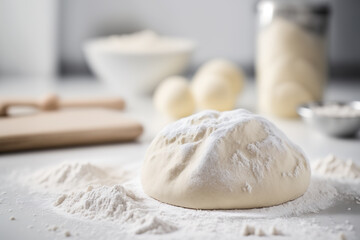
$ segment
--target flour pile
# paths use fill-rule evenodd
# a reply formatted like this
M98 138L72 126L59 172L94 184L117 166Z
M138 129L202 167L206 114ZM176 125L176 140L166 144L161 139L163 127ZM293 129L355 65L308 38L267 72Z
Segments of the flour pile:
M229 239L237 239L241 236L274 236L289 237L297 239L311 238L324 239L338 239L340 234L344 234L348 237L353 235L351 223L346 223L342 229L330 229L317 223L314 219L303 220L297 217L310 213L316 213L333 205L339 197L340 190L334 184L325 177L313 177L307 192L299 198L277 206L244 210L221 210L213 211L188 209L161 203L147 196L143 191L138 177L133 173L129 173L119 166L105 168L89 163L66 162L59 165L41 170L31 176L32 186L39 190L59 194L53 202L52 208L61 215L71 215L80 220L87 219L105 224L109 224L115 229L112 233L118 236L130 236L134 237L143 234L156 236L163 234L174 239L181 239L187 236L198 238L216 239L220 236Z
M67 192L84 189L89 186L99 186L106 185L108 186L121 183L131 178L131 173L122 169L123 168L108 169L103 167L99 167L90 163L72 162L64 162L57 166L41 169L30 177L25 179L25 181L30 183L32 187L38 187L51 192Z
M312 163L313 174L327 180L331 185L335 187L338 192L339 196L343 198L355 200L360 205L360 166L355 163L352 159L345 160L331 154L329 155L323 158L318 159Z
M37 190L61 194L56 200L53 205L60 211L80 217L97 220L106 220L121 223L129 229L136 234L150 233L155 234L162 234L172 232L178 229L169 223L162 220L154 214L150 213L143 206L143 199L137 196L130 190L120 184L129 180L135 176L135 172L118 167L102 167L86 162L64 162L57 166L42 169L30 176L30 178L26 178L32 187Z
M102 220L109 220L124 223L136 234L150 233L157 234L162 234L172 232L177 230L177 228L163 221L154 215L150 213L142 206L143 200L137 196L128 189L120 185L116 185L112 186L104 186L96 188L89 186L86 191L75 192L70 194L64 194L59 197L53 205L68 213L91 219Z
M351 159L344 160L337 157L331 154L326 157L321 159L316 160L312 165L313 170L316 174L333 178L360 180L360 166L358 165Z

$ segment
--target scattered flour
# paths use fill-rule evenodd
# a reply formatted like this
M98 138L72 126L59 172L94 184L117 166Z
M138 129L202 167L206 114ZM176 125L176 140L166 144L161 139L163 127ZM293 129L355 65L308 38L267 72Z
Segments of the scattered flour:
M78 190L82 190L91 185L94 186L112 185L124 182L131 177L131 173L120 168L112 169L114 168L109 168L99 167L90 163L72 162L65 162L56 166L42 169L29 177L31 178L25 178L26 182L30 183L32 187L46 190L46 192L53 192L57 193L62 192L69 192Z
M340 233L339 235L339 239L342 240L346 240L347 239L345 235L343 234L345 233Z
M162 234L174 232L178 228L162 220L155 216L147 215L146 216L141 218L136 221L136 223L132 229L132 231L136 234L150 233L155 234Z
M60 228L58 226L54 225L48 227L48 231L54 231L54 232L58 230Z
M266 236L271 236L271 235L275 236L279 236L283 235L275 226L271 226L268 232L268 235L266 232L262 227L263 226L253 226L248 224L244 224L242 230L242 236L249 236L253 235L261 237Z
M61 195L56 201L54 205L68 213L91 219L102 220L108 220L120 222L128 225L135 234L151 233L156 234L162 234L172 232L178 229L167 222L160 219L146 210L143 206L143 199L138 197L128 189L120 185L115 185L113 186L104 186L96 188L89 186L86 191L75 192L68 195L66 194Z
M245 236L254 235L255 233L255 228L253 226L246 224L244 224L243 227L242 231L242 235Z
M64 234L65 237L70 237L71 236L71 232L69 231L65 231Z
M278 235L279 236L284 234L279 230L279 229L274 226L272 226L270 230L271 235Z
M360 166L358 165L351 159L344 160L337 157L331 154L326 157L317 160L312 164L312 168L315 174L316 174L333 178L349 179L360 180Z
M323 158L317 160L312 163L313 174L318 177L325 179L326 181L337 189L339 196L339 198L343 198L353 200L357 203L360 203L360 166L350 159L344 160L335 156L331 154Z
M266 236L266 235L263 229L262 228L259 228L255 229L255 235L258 236Z
M123 171L113 171L114 168L102 168L89 163L77 163L64 163L58 166L41 170L31 176L32 184L48 191L54 188L59 195L54 199L53 204L56 212L63 215L72 215L79 219L88 219L93 222L100 222L104 224L112 224L117 230L116 234L124 234L128 236L151 235L165 234L172 239L181 239L191 236L195 239L216 239L220 236L229 239L237 239L242 236L265 237L275 237L301 239L307 238L318 239L338 239L341 234L346 238L353 235L353 226L346 222L340 229L330 229L315 222L299 217L311 213L316 213L333 205L344 191L349 195L356 197L360 200L360 195L350 189L344 190L324 175L312 177L310 186L305 194L299 198L289 202L272 207L241 210L196 210L177 207L159 202L147 196L143 191L138 177L124 178L122 174L130 174Z

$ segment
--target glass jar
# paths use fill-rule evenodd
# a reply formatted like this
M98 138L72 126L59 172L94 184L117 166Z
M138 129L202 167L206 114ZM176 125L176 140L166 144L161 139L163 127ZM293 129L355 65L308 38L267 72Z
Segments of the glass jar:
M257 6L258 20L258 28L256 66L258 101L258 108L259 112L274 115L280 117L297 117L296 111L298 106L306 102L322 101L327 75L326 44L326 36L329 12L329 6L324 3L319 4L290 1L284 1L264 0L258 2Z

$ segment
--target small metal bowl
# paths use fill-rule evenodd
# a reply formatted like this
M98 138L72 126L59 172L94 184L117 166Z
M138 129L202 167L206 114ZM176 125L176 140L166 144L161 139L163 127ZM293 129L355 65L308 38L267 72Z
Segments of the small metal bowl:
M302 117L303 120L317 129L326 134L331 136L338 137L352 137L356 136L360 128L360 116L353 116L349 117L341 116L336 116L320 115L312 110L316 107L326 106L331 105L348 106L354 109L360 110L360 101L353 101L351 102L328 102L330 103L315 102L302 105L297 109L298 114Z

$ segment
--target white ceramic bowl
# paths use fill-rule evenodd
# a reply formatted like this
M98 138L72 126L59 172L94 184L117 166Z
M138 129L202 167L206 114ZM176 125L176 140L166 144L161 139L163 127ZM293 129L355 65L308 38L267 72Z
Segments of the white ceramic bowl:
M113 88L117 88L121 93L151 93L160 81L169 76L180 74L186 69L190 61L191 56L195 48L194 42L185 39L175 38L168 38L176 43L174 48L158 51L160 50L138 52L125 51L118 49L104 48L103 42L104 38L91 40L84 44L84 50L86 59L91 69L96 76L107 83Z

